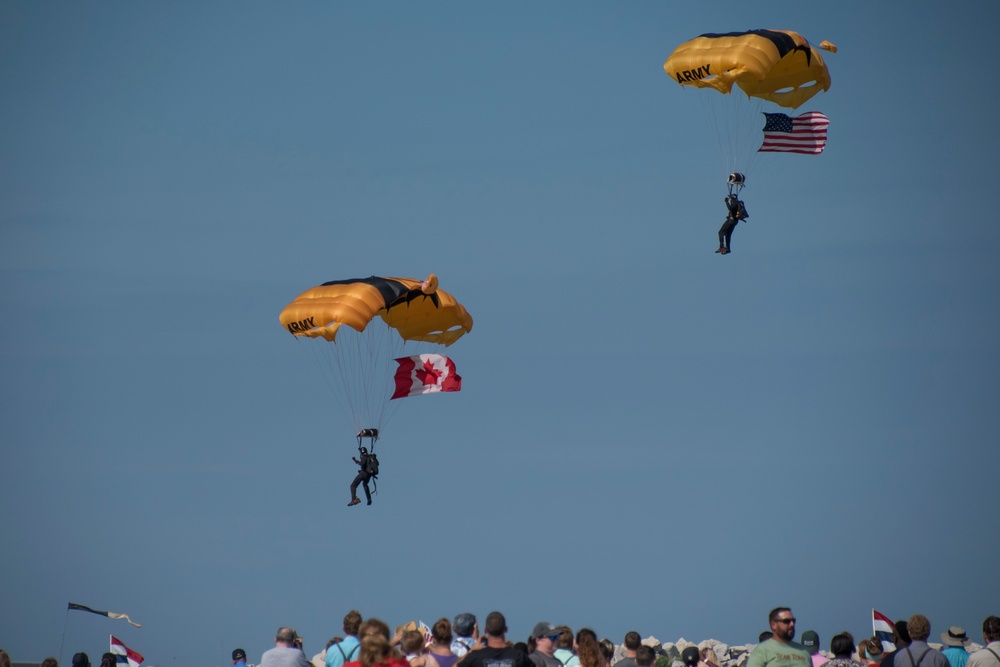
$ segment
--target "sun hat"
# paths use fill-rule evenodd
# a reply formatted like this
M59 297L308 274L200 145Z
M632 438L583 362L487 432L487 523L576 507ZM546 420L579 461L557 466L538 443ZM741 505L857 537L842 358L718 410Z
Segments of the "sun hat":
M951 646L962 647L970 643L971 640L968 638L964 629L958 626L951 626L947 632L941 634L941 639L943 644Z

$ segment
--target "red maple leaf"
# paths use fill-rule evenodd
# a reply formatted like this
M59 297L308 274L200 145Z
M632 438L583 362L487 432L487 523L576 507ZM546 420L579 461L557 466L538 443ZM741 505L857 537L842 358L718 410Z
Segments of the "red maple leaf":
M443 374L442 372L436 369L431 361L428 360L423 363L423 368L415 370L415 376L426 386L433 386L438 385Z

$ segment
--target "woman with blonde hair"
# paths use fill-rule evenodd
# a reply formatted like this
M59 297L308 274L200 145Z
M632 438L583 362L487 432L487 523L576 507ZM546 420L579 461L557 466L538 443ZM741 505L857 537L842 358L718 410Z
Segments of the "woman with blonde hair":
M390 631L388 625L376 618L371 618L361 624L358 633L360 641L360 649L358 655L358 660L346 663L345 667L410 667L405 658L390 642Z

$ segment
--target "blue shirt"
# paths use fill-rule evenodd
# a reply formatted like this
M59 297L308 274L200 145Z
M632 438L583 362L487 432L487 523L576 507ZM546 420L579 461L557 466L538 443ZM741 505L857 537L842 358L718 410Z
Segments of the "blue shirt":
M952 667L965 667L970 655L964 647L947 646L940 652L945 656Z
M330 646L326 652L326 667L342 667L346 662L358 660L360 640L356 637L350 635L341 642Z

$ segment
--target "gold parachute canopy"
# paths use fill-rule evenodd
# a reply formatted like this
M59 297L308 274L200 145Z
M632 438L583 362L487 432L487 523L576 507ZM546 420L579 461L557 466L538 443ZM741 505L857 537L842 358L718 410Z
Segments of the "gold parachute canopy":
M346 325L359 332L363 331L377 315L404 340L450 345L472 329L473 321L466 309L450 294L438 288L438 278L432 274L426 279L376 277L331 281L305 291L283 309L279 317L282 326L296 336L316 338L321 337L334 343L340 325Z
M664 63L664 71L681 85L713 89L728 95L735 84L749 96L765 99L784 107L796 108L820 92L828 90L831 84L830 74L818 49L836 53L836 46L825 40L816 48L796 32L784 30L752 30L744 32L701 35L678 46Z

